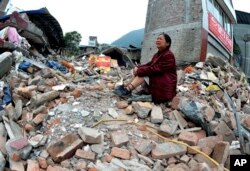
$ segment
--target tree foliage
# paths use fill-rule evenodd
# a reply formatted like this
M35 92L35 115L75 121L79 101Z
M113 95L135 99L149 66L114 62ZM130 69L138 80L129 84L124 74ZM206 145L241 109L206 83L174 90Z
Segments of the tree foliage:
M64 37L65 46L66 54L67 55L71 55L69 56L74 55L72 56L76 55L79 55L80 51L79 47L81 40L82 37L81 34L76 31L71 31L73 32L67 32Z

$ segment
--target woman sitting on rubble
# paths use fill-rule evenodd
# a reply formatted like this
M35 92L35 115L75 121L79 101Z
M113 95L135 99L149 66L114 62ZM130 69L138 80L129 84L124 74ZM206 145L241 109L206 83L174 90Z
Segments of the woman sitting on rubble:
M171 42L171 38L165 33L160 33L156 40L156 47L158 48L158 52L154 54L154 55L151 61L143 65L138 66L133 69L134 78L130 82L128 85L124 86L124 85L117 87L114 91L115 94L122 97L129 97L134 89L145 82L148 86L148 90L152 97L152 102L159 103L170 102L176 94L176 90L177 78L175 58L174 54L170 51Z

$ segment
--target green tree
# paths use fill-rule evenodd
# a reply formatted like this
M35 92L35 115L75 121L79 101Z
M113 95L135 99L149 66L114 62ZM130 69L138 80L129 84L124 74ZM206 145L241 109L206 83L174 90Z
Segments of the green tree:
M79 55L80 51L79 47L81 40L82 37L81 34L76 31L71 31L73 32L67 32L64 37L65 46L66 54L67 55L72 56Z

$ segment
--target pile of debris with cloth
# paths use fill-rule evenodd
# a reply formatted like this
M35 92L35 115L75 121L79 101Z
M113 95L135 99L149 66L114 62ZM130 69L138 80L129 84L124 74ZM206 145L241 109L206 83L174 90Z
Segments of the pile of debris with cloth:
M236 154L249 154L249 135L250 123L249 86L244 79L244 75L240 75L231 65L218 58L212 57L208 58L207 62L183 67L178 69L178 93L171 103L171 106L152 104L150 95L138 95L134 94L132 98L122 99L113 94L114 87L127 82L132 75L128 68L118 66L117 61L105 56L90 55L71 62L62 59L57 62L52 60L59 55L50 55L46 58L25 58L21 52L13 51L0 54L0 63L7 61L4 66L8 69L1 71L0 120L0 170L16 170L20 171L43 170L87 170L91 171L118 170L150 170L156 171L181 170L227 170L230 166L229 155Z

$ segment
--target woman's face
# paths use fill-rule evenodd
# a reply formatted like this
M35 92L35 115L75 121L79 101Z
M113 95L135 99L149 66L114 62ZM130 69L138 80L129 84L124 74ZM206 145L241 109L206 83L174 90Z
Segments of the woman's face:
M159 50L164 49L168 46L170 45L168 44L170 43L166 42L164 35L159 35L156 40L156 46Z

